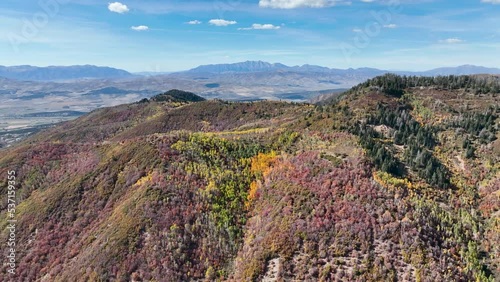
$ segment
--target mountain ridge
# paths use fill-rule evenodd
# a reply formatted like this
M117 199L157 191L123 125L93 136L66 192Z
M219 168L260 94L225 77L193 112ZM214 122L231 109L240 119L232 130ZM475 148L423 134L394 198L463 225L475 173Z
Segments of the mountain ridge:
M246 61L234 63L201 65L186 71L188 73L229 73L252 72L279 71L311 72L334 73L363 73L374 74L393 73L403 75L433 75L459 75L482 74L500 74L500 69L467 64L454 67L443 67L422 71L393 71L367 67L340 69L308 64L291 66L280 63L271 63L263 61Z
M0 66L0 77L18 80L39 81L53 81L64 80L87 79L103 79L131 78L136 76L127 71L115 68L105 66L85 65L59 66L54 66L40 67L28 65L20 65L18 66Z
M146 77L165 76L176 76L186 74L230 74L261 73L268 72L272 73L281 72L287 72L303 74L312 74L316 73L326 75L356 76L365 78L369 78L387 73L393 73L401 75L433 76L444 75L498 74L500 74L500 68L485 67L467 64L454 67L442 67L424 71L394 71L367 67L340 69L308 64L290 66L280 63L271 63L263 61L245 61L236 63L203 65L187 70L183 71L163 73L141 72L132 73L125 70L106 66L85 65L55 66L40 67L28 65L8 66L0 66L0 78L4 78L22 81L31 81L48 82L80 80L91 79L126 79Z

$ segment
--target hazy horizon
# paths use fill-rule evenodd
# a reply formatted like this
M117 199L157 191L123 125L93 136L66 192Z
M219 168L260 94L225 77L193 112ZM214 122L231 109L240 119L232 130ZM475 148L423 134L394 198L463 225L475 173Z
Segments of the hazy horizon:
M86 66L107 67L114 68L126 71L133 74L148 73L172 73L179 72L188 71L192 69L204 65L196 65L187 69L182 69L167 71L150 71L146 70L132 71L128 69L120 68L115 66L109 65L94 65L90 64L68 65L31 65L27 64L21 65L0 65L0 66L9 67L18 67L25 66L45 68L46 67L61 67L82 66ZM357 69L361 68L376 69L387 71L402 72L422 72L429 71L434 69L443 68L453 68L457 67L468 66L490 68L500 68L500 67L496 66L481 65L471 64L465 64L461 65L445 65L430 69L416 69L412 70L404 69L381 69L374 67L369 66L353 67L340 68L334 67L330 67L322 65L316 65L314 66L327 67L333 69ZM289 67L298 67L306 65L314 65L312 64L293 65L280 62L270 62L261 60L257 60L265 63L276 64L283 64ZM245 61L237 61L233 62L221 63L222 64L232 64L243 63L251 60L247 60ZM217 63L212 64L217 66Z
M0 65L82 65L86 64L115 67L133 72L170 72L190 69L199 65L253 61L279 62L290 66L308 64L341 69L367 67L390 70L422 71L440 67L470 64L491 67L499 66L500 33L499 0L452 1L424 0L360 0L354 1L332 0L281 0L173 1L165 2L153 0L143 1L135 0L116 2L70 0L30 1L33 5L7 0L0 4L3 43L0 48L4 57Z

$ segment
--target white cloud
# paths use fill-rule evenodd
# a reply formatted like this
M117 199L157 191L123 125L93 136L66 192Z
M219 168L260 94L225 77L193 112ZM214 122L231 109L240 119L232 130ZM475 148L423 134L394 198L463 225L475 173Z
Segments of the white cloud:
M144 31L149 30L149 27L144 25L141 25L137 26L132 26L131 29L137 31Z
M500 0L481 0L481 2L486 3L496 4L500 4Z
M121 13L119 14L125 13L129 11L129 8L125 5L119 2L112 2L114 3L109 3L108 8L111 12L112 12Z
M190 20L192 21L188 21L187 24L193 25L197 25L203 23L201 21L197 20Z
M384 28L395 28L398 26L395 24L387 24L389 25L384 25Z
M250 27L246 28L240 28L237 30L276 30L281 28L280 26L276 26L272 24L254 24Z
M209 22L209 24L217 26L224 26L233 25L237 23L236 21L229 21L222 19L211 19Z
M463 40L456 38L447 38L449 39L440 40L440 43L455 44L464 42Z
M320 8L324 7L333 6L339 0L259 0L259 7L271 8L286 9L291 9L303 7Z
M356 33L360 33L363 32L362 29L356 28L355 27L352 31Z
M361 0L361 1L367 3L371 3L375 1L373 0Z

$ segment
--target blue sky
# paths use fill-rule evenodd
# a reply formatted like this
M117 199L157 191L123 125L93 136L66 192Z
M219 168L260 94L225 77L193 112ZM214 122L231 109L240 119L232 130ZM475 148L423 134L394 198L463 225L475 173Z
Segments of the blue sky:
M392 70L425 70L437 67L471 64L500 68L500 0L469 0L465 1L421 0L217 0L210 1L190 0L122 0L116 1L81 0L1 0L0 5L0 65L18 65L27 64L40 66L86 64L117 67L132 71L171 71L184 70L203 64L228 63L250 60L260 60L291 65L313 64L337 68L373 67Z

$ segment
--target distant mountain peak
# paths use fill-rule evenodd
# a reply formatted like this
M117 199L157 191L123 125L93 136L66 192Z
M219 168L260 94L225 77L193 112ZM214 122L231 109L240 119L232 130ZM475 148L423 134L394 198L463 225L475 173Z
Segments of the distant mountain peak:
M338 74L348 72L356 72L360 71L364 72L369 71L373 71L375 76L387 72L385 71L372 68L362 68L356 69L350 68L346 70L336 69L332 69L327 67L309 64L290 66L280 63L271 63L259 60L260 61L247 61L235 63L202 65L187 71L189 73L244 73L274 71L283 71L303 73L329 73Z
M133 77L134 75L124 70L114 68L91 65L54 66L40 67L25 65L20 65L18 66L0 66L0 76L11 79L33 81L59 81L64 80L87 79L89 78L94 79L126 78Z
M344 69L335 69L322 66L307 64L290 66L280 63L271 63L259 60L257 61L247 61L227 64L218 64L202 65L187 71L189 73L236 73L274 71L285 71L305 73L317 72L335 74L349 74L347 73L370 75L374 76L390 72L392 71L378 69L369 67L352 68ZM496 68L491 68L469 64L452 67L443 67L421 72L403 71L399 71L393 72L398 74L417 75L428 75L432 76L439 75L457 75L480 74L496 74L500 73L500 69Z
M219 73L242 72L256 72L276 70L287 66L279 64L272 64L268 62L260 61L246 61L242 62L227 64L219 64L203 65L190 70L187 72L198 73Z
M455 67L446 67L438 68L424 72L423 74L426 75L436 76L437 75L460 75L483 74L500 74L500 69L496 68L490 68L476 65L466 64L467 65L462 65Z

